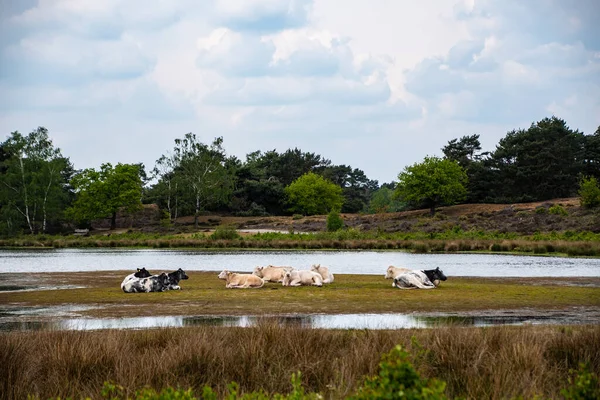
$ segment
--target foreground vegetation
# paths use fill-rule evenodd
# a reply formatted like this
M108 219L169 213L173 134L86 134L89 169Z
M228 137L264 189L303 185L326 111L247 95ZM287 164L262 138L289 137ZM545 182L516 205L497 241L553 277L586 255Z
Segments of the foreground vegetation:
M571 312L581 312L583 308L600 309L599 278L481 278L449 277L437 290L417 291L400 291L392 287L390 281L384 279L385 265L380 275L358 275L336 274L335 283L321 287L284 287L275 283L267 283L262 289L244 290L225 289L225 282L218 279L216 272L187 271L189 279L181 282L182 290L159 293L131 294L124 293L120 288L121 280L131 271L110 271L18 274L45 287L69 285L81 288L54 290L37 290L12 292L0 291L0 304L18 304L22 306L55 306L74 304L94 307L86 312L85 316L122 317L171 315L268 315L320 313L330 314L345 313L385 313L430 312L451 313L455 312L521 309L527 307L530 314L534 309L543 314L544 310L563 310L577 307ZM19 284L12 275L8 281L13 285Z
M198 394L208 384L220 399L227 393L230 381L238 382L238 394L260 391L269 394L291 392L290 376L300 370L300 381L305 391L319 393L326 398L342 398L354 394L364 381L364 376L376 376L381 355L400 345L409 352L406 358L400 353L388 359L387 371L398 383L402 374L410 375L410 362L424 380L420 383L427 387L429 379L436 378L444 382L443 395L448 397L485 398L559 398L569 379L569 370L578 368L581 363L587 364L590 372L597 376L600 371L600 326L557 327L533 326L481 328L457 328L381 331L359 330L313 330L270 323L253 328L228 328L206 327L135 331L2 333L0 343L0 399L25 398L30 394L40 398L98 396L106 380L122 387L123 396L131 396L144 387L159 391L169 387L189 389ZM375 398L368 390L362 398ZM431 393L441 386L433 384ZM379 387L376 381L370 389Z

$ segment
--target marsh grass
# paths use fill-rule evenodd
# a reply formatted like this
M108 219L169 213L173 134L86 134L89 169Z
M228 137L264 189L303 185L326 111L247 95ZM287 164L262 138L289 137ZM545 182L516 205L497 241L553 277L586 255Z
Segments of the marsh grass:
M454 226L443 232L400 232L388 233L380 231L359 231L353 228L331 232L319 232L307 234L282 233L272 232L240 236L232 227L220 227L211 235L197 233L189 237L173 235L149 234L135 232L119 234L84 237L55 237L47 235L25 236L0 240L0 247L76 248L81 247L94 247L98 248L113 247L186 248L213 248L217 249L234 248L279 249L401 249L418 253L437 252L469 252L473 251L500 252L508 251L522 253L545 254L560 254L572 256L600 256L600 234L591 232L576 232L572 231L539 233L531 235L518 235L513 232L506 233L491 231L461 230Z
M352 393L366 375L375 375L382 354L400 344L410 352L413 363L422 376L439 378L447 382L446 393L449 397L484 398L492 399L541 396L545 398L559 398L560 388L566 387L569 370L582 362L588 364L592 372L600 373L600 326L557 327L537 326L478 328L449 327L434 329L381 331L359 330L316 330L264 322L253 328L202 327L137 331L5 333L0 335L0 399L21 399L33 395L43 398L60 396L78 398L99 393L104 381L111 381L124 387L127 394L132 395L138 388L149 387L159 390L169 386L194 389L198 393L204 385L209 385L223 396L230 381L238 382L242 392L264 390L269 393L290 391L290 375L297 371L302 371L302 382L307 391L321 392L325 398L342 398Z

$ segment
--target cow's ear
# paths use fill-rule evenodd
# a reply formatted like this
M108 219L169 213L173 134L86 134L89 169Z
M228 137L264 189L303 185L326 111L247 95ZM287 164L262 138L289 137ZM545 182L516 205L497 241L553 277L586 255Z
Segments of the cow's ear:
M139 268L137 268L137 271L140 272L142 270Z

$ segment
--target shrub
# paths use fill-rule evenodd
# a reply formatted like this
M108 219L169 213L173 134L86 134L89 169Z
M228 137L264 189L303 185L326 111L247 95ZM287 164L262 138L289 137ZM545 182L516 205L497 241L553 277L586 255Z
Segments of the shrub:
M224 240L222 239L228 240L239 239L240 235L237 233L236 229L231 226L218 226L213 233L209 237L210 239L215 240Z
M568 215L568 213L565 208L561 205L559 204L555 204L548 209L549 214L559 215L564 216Z
M600 399L600 381L597 375L589 371L589 366L584 364L580 364L578 371L570 371L570 376L568 380L570 386L560 391L566 400L575 400Z
M349 397L352 399L390 399L394 398L413 399L446 399L444 392L446 386L445 382L434 379L421 378L410 362L409 355L399 344L388 353L383 356L379 368L379 374L374 377L370 377L366 379L362 387L359 388L355 396Z
M580 201L582 206L590 208L600 206L600 188L597 181L595 177L590 177L588 178L584 177L580 182L580 188L578 193L580 197Z
M338 212L334 210L335 211L332 211L328 214L326 223L327 227L327 231L332 232L337 231L343 227L344 223L342 218Z
M535 213L538 214L546 214L548 210L544 206L540 206L535 209Z

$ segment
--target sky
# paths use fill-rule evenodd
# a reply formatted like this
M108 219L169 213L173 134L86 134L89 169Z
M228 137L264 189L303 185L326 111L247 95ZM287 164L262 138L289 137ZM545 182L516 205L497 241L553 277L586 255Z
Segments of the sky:
M452 139L479 133L483 151L492 151L506 133L553 115L565 119L570 127L591 135L600 125L600 8L599 0L209 0L0 0L0 138L3 142L13 130L26 134L40 126L46 127L54 144L79 168L97 168L103 163L143 163L149 171L161 155L171 153L176 139L191 131L207 145L221 135L226 153L244 160L249 152L297 148L364 171L368 177L381 183L393 181L406 166L422 161L425 156L443 156L441 149Z

